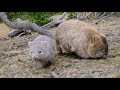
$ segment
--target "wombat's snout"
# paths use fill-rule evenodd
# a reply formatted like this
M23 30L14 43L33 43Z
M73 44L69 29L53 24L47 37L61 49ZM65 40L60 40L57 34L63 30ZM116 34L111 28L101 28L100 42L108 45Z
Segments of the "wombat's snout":
M32 58L36 61L40 60L36 57L34 57Z
M107 59L107 55L103 55L102 59L103 57L103 59Z

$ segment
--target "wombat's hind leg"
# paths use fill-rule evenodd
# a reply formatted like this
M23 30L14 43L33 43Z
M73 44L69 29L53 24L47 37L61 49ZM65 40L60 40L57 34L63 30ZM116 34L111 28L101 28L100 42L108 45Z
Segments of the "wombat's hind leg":
M58 54L62 54L62 50L59 43L59 40L56 40L56 45Z

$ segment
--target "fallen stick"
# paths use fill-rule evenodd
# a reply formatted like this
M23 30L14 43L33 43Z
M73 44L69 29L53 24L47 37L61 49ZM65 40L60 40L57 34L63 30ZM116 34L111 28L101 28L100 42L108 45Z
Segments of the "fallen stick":
M51 75L55 78L60 78L59 75L58 75L54 72L52 72Z
M96 24L101 21L101 20L106 18L114 14L116 12L113 12L111 13L106 16L102 17L97 21L94 23L93 24L93 25Z
M5 12L0 12L0 18L2 19L3 23L10 27L11 28L18 29L18 31L12 31L7 35L11 37L12 37L17 35L23 32L20 30L24 30L22 29L27 30L31 30L36 32L42 35L45 35L50 37L53 38L53 35L48 31L46 30L52 27L56 27L61 23L64 21L62 20L67 13L68 12L64 12L59 19L56 20L44 25L45 26L39 26L35 23L29 22L25 22L27 23L22 22L22 21L19 17L16 21L12 22L7 18L7 16Z

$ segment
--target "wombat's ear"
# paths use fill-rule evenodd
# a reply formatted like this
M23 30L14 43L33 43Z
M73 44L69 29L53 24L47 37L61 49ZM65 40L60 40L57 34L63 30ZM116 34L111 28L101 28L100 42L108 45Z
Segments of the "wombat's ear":
M43 41L44 46L47 47L48 47L48 41Z
M30 47L32 42L28 42L28 46Z

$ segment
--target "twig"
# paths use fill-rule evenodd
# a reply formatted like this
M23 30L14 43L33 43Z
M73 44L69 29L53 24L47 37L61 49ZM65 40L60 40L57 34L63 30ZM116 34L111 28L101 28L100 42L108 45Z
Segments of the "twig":
M114 14L116 12L113 12L105 16L100 18L99 20L92 24L96 24L101 21L101 20L106 18Z
M80 62L82 60L70 60L70 62Z
M65 12L60 16L62 17L58 18L58 21L63 19L67 14L67 12Z
M56 21L49 22L51 23L46 24L43 26L40 27L44 30L46 30L50 28L56 27L61 23L64 21L62 20L58 21L54 22Z
M92 12L88 12L83 18L80 19L82 20L88 17Z
M77 19L82 20L88 17L92 12L87 12L83 13L79 12L76 12L77 16ZM82 14L83 14L83 15L82 16Z
M65 20L63 20L63 19L67 13L68 12L64 12L60 17L47 24L46 24L40 28L47 29L51 28L56 27Z
M104 15L108 12L104 12L99 18L102 18L104 16L106 16Z
M60 78L59 75L57 75L54 71L50 74L55 78Z

